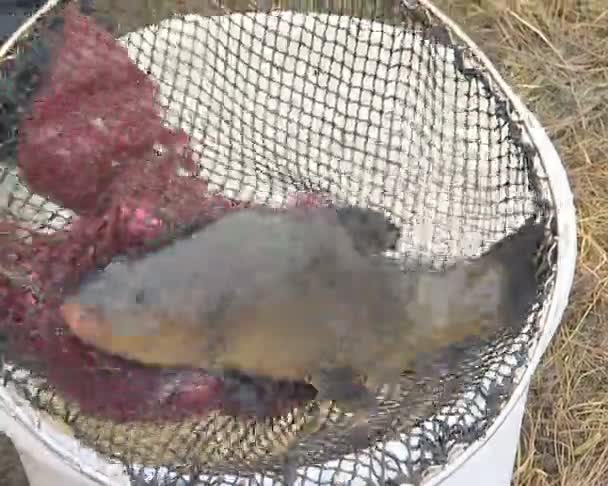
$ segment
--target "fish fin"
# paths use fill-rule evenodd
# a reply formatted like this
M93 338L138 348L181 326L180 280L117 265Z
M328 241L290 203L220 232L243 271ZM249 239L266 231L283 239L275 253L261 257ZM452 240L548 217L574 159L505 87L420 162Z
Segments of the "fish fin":
M349 368L343 367L339 368L322 369L317 375L313 377L311 381L317 390L317 400L330 400L342 403L351 403L355 404L361 402L362 404L371 402L369 390L362 384L362 377Z
M371 429L368 423L360 423L353 426L349 433L349 440L354 449L363 449L369 447L371 442Z

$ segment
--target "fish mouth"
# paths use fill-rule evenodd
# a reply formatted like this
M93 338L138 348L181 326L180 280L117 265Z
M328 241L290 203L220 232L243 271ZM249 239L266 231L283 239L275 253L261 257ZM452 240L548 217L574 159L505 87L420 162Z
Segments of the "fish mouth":
M103 315L98 308L90 306L83 306L76 302L65 302L60 308L61 315L72 332L78 337L86 341L94 340L102 335L103 325Z

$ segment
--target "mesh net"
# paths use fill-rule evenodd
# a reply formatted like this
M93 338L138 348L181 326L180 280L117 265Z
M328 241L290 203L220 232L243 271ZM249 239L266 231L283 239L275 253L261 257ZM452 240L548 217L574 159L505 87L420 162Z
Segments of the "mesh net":
M91 448L125 462L138 485L198 480L206 484L285 483L282 466L287 455L300 466L296 475L318 484L359 484L362 477L376 484L416 482L482 435L508 398L531 353L556 268L552 202L541 161L533 147L523 142L517 114L469 49L464 46L420 4L377 1L251 3L235 0L222 4L201 0L63 1L36 22L1 61L0 118L0 323L4 335L4 385L12 387ZM424 264L440 267L457 258L476 256L521 225L528 216L544 214L550 230L540 264L542 281L535 310L519 332L500 332L490 343L476 340L452 346L435 358L424 375L403 375L400 401L384 401L372 424L377 439L368 450L351 451L343 437L349 418L331 404L314 401L314 389L308 385L239 379L222 381L200 372L150 369L99 353L71 336L57 312L62 289L120 252L144 250L146 242L187 225L251 205L321 205L346 203L383 210L402 231L394 256L409 265ZM249 416L243 390L265 406L265 418ZM323 426L311 433L305 426L321 415Z

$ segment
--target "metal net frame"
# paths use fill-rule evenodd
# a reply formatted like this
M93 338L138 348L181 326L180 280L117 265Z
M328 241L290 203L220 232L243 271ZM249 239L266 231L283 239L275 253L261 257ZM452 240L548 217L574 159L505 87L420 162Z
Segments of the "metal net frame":
M510 395L534 348L555 276L556 240L554 205L542 162L534 147L523 140L521 123L507 96L493 82L474 52L457 42L452 34L422 2L295 2L247 4L239 0L221 4L204 1L130 1L97 0L76 2L78 8L118 38L135 64L158 84L164 123L186 131L198 173L215 190L236 199L281 207L296 192L323 193L334 201L382 209L402 230L398 250L391 255L408 265L424 264L439 267L455 259L476 256L534 215L544 218L549 232L539 265L542 283L534 311L518 333L500 332L492 342L473 341L451 347L435 358L425 376L403 375L401 401L381 403L381 412L372 420L378 441L369 449L352 452L342 437L349 418L332 405L309 401L267 420L244 419L214 411L204 416L150 422L134 419L122 423L83 412L75 402L64 397L49 382L44 371L9 360L4 363L5 385L13 387L33 405L67 426L81 442L99 452L124 462L137 484L176 484L180 481L208 484L283 484L282 467L286 453L299 463L297 476L317 484L356 484L365 476L375 484L416 483L483 435ZM15 81L15 96L2 105L0 143L0 199L4 215L38 232L59 232L76 214L30 191L13 166L18 157L19 121L30 109L40 78L34 68ZM16 64L45 29L60 25L66 1L58 3L24 33L2 61L2 81L13 79ZM305 436L302 432L313 416L323 414L323 428Z

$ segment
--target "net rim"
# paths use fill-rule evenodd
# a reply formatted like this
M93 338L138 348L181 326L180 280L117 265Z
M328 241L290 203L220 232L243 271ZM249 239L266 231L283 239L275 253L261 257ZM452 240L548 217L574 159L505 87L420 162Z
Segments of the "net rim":
M47 2L43 5L20 25L18 29L10 35L2 45L0 45L0 61L3 61L6 56L10 53L14 46L18 43L20 38L28 32L36 23L40 19L58 5L63 0L47 0Z
M514 120L521 124L523 143L533 146L547 175L547 185L553 199L558 238L557 245L558 253L555 282L550 298L549 308L542 318L540 324L542 330L535 344L531 358L511 395L482 438L470 444L456 456L452 457L444 467L434 473L429 472L428 486L438 485L454 474L495 435L525 394L532 375L558 327L567 304L574 276L577 251L576 214L571 188L560 156L537 118L514 92L480 48L458 25L429 0L418 0L418 4L428 11L448 29L454 37L471 51L483 67L485 74L499 89L511 105ZM54 427L54 421L44 420L41 413L19 398L8 388L0 387L0 406L21 425L48 451L58 455L69 466L98 484L119 484L118 477L124 475L124 466L112 462L95 453L96 458L83 461L81 454L83 447L76 446L73 450L56 438L65 434ZM12 48L12 44L39 19L55 7L61 0L49 0L23 24L0 49L0 59ZM111 473L109 467L119 467L121 472Z
M547 175L548 188L551 193L557 227L557 258L555 282L551 293L548 311L543 315L539 325L542 330L534 347L533 353L520 379L511 395L482 438L469 445L461 454L449 461L445 468L433 475L427 486L434 486L440 484L454 474L492 438L511 414L521 398L525 397L531 378L559 325L568 302L570 292L574 278L577 254L576 212L571 188L564 165L558 152L537 117L529 110L477 44L464 32L462 28L429 0L418 0L419 4L430 12L449 29L452 35L468 47L482 64L487 76L495 83L511 104L514 114L521 124L523 143L533 146Z

